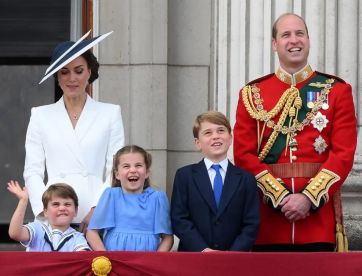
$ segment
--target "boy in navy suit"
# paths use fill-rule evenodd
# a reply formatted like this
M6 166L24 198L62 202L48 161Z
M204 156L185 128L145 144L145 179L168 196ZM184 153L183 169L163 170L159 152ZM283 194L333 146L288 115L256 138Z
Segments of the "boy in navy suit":
M234 166L227 158L227 152L232 142L231 126L228 120L221 112L209 111L198 115L192 128L196 146L205 157L201 162L183 167L177 170L174 181L171 205L171 217L174 234L180 239L178 251L201 251L206 252L218 250L229 251L250 251L256 238L259 224L259 206L256 181L253 175Z

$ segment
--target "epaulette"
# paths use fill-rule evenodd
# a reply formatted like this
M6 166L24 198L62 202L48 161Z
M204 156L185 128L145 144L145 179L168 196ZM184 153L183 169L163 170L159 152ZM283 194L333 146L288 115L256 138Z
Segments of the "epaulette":
M254 80L249 82L249 83L246 84L249 85L253 84L258 83L273 76L275 74L273 73L266 75Z
M324 73L317 71L315 71L316 73L327 77L330 78L336 79L338 81L344 83L346 83L346 81L345 81L339 77L332 75Z

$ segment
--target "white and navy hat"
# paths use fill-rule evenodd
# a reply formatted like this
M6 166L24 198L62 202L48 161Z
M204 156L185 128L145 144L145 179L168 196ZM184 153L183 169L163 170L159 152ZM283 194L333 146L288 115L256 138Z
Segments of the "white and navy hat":
M107 33L90 39L84 39L89 35L90 31L89 31L76 42L72 41L66 41L61 43L57 45L53 52L51 60L51 65L47 69L43 78L39 83L40 84L51 76L64 66L66 65L78 57L98 43L111 34L113 31Z

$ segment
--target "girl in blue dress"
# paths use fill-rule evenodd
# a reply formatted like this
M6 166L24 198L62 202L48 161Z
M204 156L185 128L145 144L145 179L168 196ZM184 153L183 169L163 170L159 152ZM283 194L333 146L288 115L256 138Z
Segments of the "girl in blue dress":
M124 147L118 151L114 157L112 173L112 187L106 189L102 195L95 209L89 225L86 236L89 243L93 250L126 251L169 251L173 244L173 237L171 228L168 198L164 192L157 191L150 186L149 180L150 168L152 160L151 155L142 148L134 145Z

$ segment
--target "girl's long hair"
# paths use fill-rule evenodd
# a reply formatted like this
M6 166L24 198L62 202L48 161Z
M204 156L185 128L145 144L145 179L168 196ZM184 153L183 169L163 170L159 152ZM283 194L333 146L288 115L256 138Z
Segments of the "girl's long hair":
M143 148L136 145L127 145L117 151L113 158L112 179L112 187L121 187L121 183L116 177L117 169L119 164L120 156L124 154L133 153L139 153L143 156L147 171L149 171L150 168L152 163L152 156L145 150ZM150 182L149 178L145 179L143 190L150 186Z

